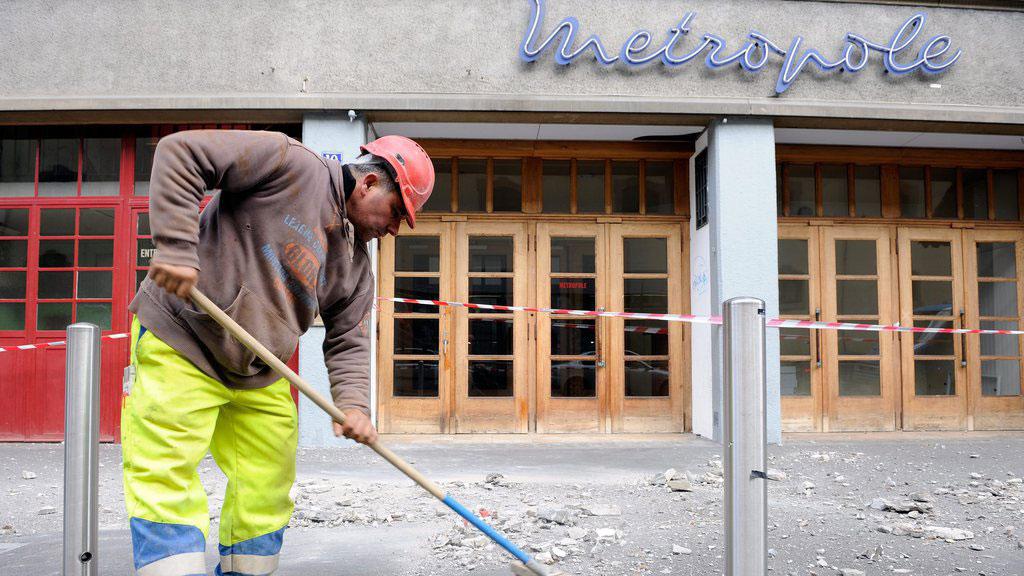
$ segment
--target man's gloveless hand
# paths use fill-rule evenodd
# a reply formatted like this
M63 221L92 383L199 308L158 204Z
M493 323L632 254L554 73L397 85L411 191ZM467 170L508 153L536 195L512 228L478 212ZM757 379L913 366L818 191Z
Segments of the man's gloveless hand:
M147 275L159 286L163 288L169 293L174 294L183 299L187 299L191 288L198 282L198 269L186 266L181 266L159 263L152 263Z
M377 441L378 435L370 420L361 410L351 408L343 411L346 421L344 425L335 422L333 423L334 433L336 437L344 435L346 437L362 444L371 444Z

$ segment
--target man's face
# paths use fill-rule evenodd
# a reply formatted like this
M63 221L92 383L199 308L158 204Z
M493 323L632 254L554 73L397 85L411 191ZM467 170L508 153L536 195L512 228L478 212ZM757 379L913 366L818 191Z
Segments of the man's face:
M404 205L400 193L392 191L382 183L376 174L371 173L361 176L358 180L351 196L346 203L347 214L355 229L357 237L364 242L383 237L388 234L396 235L405 216Z

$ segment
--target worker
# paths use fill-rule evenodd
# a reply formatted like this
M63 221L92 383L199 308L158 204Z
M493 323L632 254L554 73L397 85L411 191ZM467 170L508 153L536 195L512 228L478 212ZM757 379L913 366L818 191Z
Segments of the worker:
M325 327L324 354L334 402L346 416L345 425L334 424L334 433L365 444L376 442L377 433L369 418L369 316L375 296L367 241L398 233L403 218L411 228L432 190L435 174L428 154L411 139L388 135L360 147L361 155L348 164L325 158L288 136L274 132L202 130L175 133L160 140L156 149L150 187L150 222L156 250L147 277L132 302L131 367L126 381L122 423L124 489L137 574L145 576L205 575L204 551L210 515L197 467L208 451L228 479L219 525L220 560L216 575L265 575L276 571L284 532L295 506L289 495L295 476L298 416L288 383L186 298L194 285L279 358L288 362L301 336L319 315ZM219 190L201 212L200 203L210 190Z

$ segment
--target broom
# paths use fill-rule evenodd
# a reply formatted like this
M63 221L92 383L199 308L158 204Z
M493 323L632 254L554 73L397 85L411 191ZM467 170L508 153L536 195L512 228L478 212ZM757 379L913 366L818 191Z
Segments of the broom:
M471 512L389 449L377 442L367 445L404 474L467 521L516 558L519 562L512 565L512 571L517 576L569 576L560 570L551 570L513 544L488 524ZM191 299L206 313L278 373L290 382L295 388L327 413L334 420L343 425L345 417L340 409L313 388L196 288L192 287L189 294Z

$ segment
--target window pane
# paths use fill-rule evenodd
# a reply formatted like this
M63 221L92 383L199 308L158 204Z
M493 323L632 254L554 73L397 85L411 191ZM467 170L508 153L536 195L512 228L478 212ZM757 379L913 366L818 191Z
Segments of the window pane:
M27 266L27 240L6 240L0 242L0 267L23 267Z
M952 286L950 281L920 281L914 280L912 284L912 292L913 314L918 315L932 315L947 316L952 314Z
M39 183L39 196L75 196L77 191L78 153L78 139L73 139L41 139Z
M495 361L469 361L469 372L468 395L472 397L513 397L514 385L514 374L513 361Z
M145 137L141 136L136 138L135 177L135 189L134 193L137 195L149 195L149 181L151 177L152 164L156 146L159 139L156 137Z
M1017 284L1013 282L983 282L978 282L979 313L983 316L1017 316Z
M142 283L145 279L147 277L148 271L144 270L136 271L136 275L135 292L138 292L139 288L140 288Z
M40 236L70 236L75 234L75 218L76 214L74 209L43 209L40 214Z
M1015 263L1015 244L1011 242L978 242L977 246L977 265L978 269L977 276L985 278L1016 278Z
M876 275L876 246L874 240L835 240L836 264L836 273L840 275Z
M23 139L0 139L0 197L11 197L34 196L35 167L36 163L36 141Z
M964 219L988 219L988 186L986 170L966 170L962 170L964 215Z
M624 284L624 302L625 312L668 313L668 279L625 279Z
M119 194L121 140L117 138L84 138L83 143L83 153L82 196L115 196Z
M80 220L79 225L79 234L83 236L110 236L114 235L115 210L111 209L81 209L79 216Z
M78 275L77 298L112 298L112 272L96 271L79 271Z
M614 161L612 165L612 204L614 212L623 213L639 213L639 161Z
M430 197L422 209L423 212L451 212L452 166L452 161L448 158L432 159L435 171L435 183Z
M493 185L493 212L520 212L522 208L522 160L499 160L495 159L493 163L494 180Z
M1021 392L1020 367L1019 360L1009 360L993 361L989 360L981 362L981 379L982 395L987 396L1019 396Z
M27 236L29 227L28 218L28 209L0 209L0 237L5 236Z
M674 170L672 162L655 162L647 161L645 168L645 205L647 214L674 214Z
M789 165L788 180L790 204L790 216L816 216L815 201L815 182L813 165Z
M594 362L580 361L571 361L567 362L551 362L551 397L594 397L596 389L595 370Z
M151 235L149 213L139 213L137 223L137 231L138 235L146 236Z
M113 265L113 240L79 240L79 246L78 265L84 267L109 267Z
M777 216L783 216L784 214L783 206L784 202L783 189L783 168L782 164L777 164L776 169L776 189L777 211Z
M667 238L625 238L623 242L624 246L624 272L629 273L667 273Z
M74 240L41 240L39 244L39 266L44 268L73 267L74 247Z
M65 330L67 326L72 323L72 303L68 302L60 303L39 303L37 306L37 329L42 330Z
M780 344L780 354L784 356L797 356L810 354L810 339L813 335L813 332L809 330L796 328L779 328Z
M148 267L155 252L155 245L151 238L139 238L137 242L138 247L137 252L136 265Z
M781 366L780 383L782 396L811 396L810 373L810 363L807 361L782 361Z
M955 168L931 168L931 194L932 216L936 218L957 218L956 173Z
M993 181L995 205L995 216L997 220L1020 220L1019 208L1018 175L1017 170L993 170Z
M513 304L513 278L469 278L469 299L471 303L509 306ZM488 312L470 308L469 313Z
M394 318L394 354L423 355L435 355L439 353L439 321L434 318Z
M439 279L423 277L395 277L395 297L403 298L436 300L439 296ZM394 308L395 312L418 312L433 313L437 311L437 307L412 304L395 303Z
M513 237L476 236L469 236L469 272L513 272L513 253L514 241Z
M778 244L779 274L808 274L808 254L807 241L800 239L779 239Z
M881 217L880 171L878 167L870 166L855 167L855 212L858 217Z
M925 205L925 192L924 167L899 167L899 186L900 194L901 216L905 218L922 218L926 216Z
M594 310L596 306L595 286L593 278L552 278L550 282L551 290L551 307L558 309L589 310Z
M38 276L39 280L38 293L38 297L42 299L69 299L73 297L73 278L74 272L70 271L63 271L59 272L39 272Z
M998 335L983 335L979 335L980 343L980 352L982 356L1019 356L1018 343L1020 336ZM1018 324L1013 321L991 321L981 320L978 327L985 330L1017 330Z
M111 303L80 303L76 305L78 309L76 322L88 322L96 325L102 330L109 330L111 327L111 318L112 312L111 307Z
M395 239L395 271L408 272L439 272L439 263L440 238L436 236L400 236Z
M804 280L779 280L780 304L780 313L784 315L809 315L808 281Z
M550 272L555 273L593 273L595 269L595 261L596 257L595 248L596 240L592 237L552 237L550 247L551 255Z
M627 356L636 355L645 356L668 355L668 327L666 322L656 321L635 320L629 319L624 326L624 341Z
M570 188L571 162L567 160L544 160L542 166L542 212L547 213L570 213Z
M551 355L589 355L595 353L595 320L553 319L551 323Z
M951 396L955 394L954 362L950 360L914 360L915 374L915 394L921 396Z
M837 346L839 355L879 355L879 336L877 332L839 330L837 333ZM868 319L855 320L857 322L873 324L878 322L876 318Z
M912 261L911 274L918 276L951 276L951 248L949 242L911 241L911 255Z
M400 360L394 360L393 395L401 397L438 397L438 360L414 360L410 361Z
M469 319L469 355L510 355L514 353L513 347L514 339L514 320L510 318L486 319Z
M876 360L859 360L857 361L840 361L838 371L840 396L877 396L881 395L880 370L880 362Z
M914 356L952 356L954 352L954 335L947 333L913 333ZM930 320L918 320L913 322L915 327L946 329L953 328L953 323L948 321Z
M849 216L849 203L847 169L845 165L821 165L822 179L822 189L823 211L824 216Z
M581 213L594 212L603 213L605 209L605 161L589 161L579 160L577 164L577 211Z
M878 299L877 282L873 280L836 280L837 313L841 315L878 315Z
M459 198L458 203L460 212L484 212L486 207L486 187L487 183L486 170L486 159L468 159L460 158L458 164Z
M25 330L25 303L0 303L0 330Z
M0 273L0 299L18 299L25 298L26 290L26 272L10 271L4 271Z
M669 397L669 373L667 361L633 361L625 363L625 390L626 396L639 397Z

